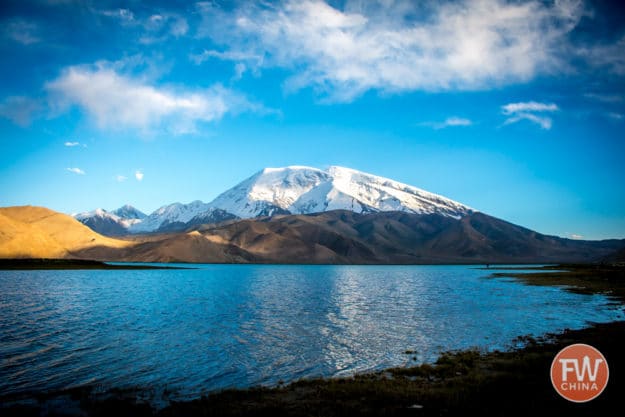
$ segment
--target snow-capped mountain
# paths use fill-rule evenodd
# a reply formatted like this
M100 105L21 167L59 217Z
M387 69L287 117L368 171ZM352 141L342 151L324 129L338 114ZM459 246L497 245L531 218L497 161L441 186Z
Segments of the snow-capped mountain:
M110 211L100 209L72 215L72 216L98 233L110 236L116 236L134 233L169 232L182 231L192 226L201 224L216 223L237 218L236 216L214 207L200 201L194 201L188 204L176 203L161 207L148 216L130 205L126 205L116 210Z
M471 208L444 197L389 179L347 168L334 166L326 170L300 166L292 166L281 168L266 168L223 193L210 203L197 200L188 204L176 203L161 207L148 216L128 204L112 212L100 209L73 216L99 233L110 235L119 235L131 233L145 233L183 231L194 225L220 222L240 218L251 218L284 214L306 214L341 209L359 213L393 211L399 211L421 214L439 214L459 219L475 211Z
M118 209L110 212L100 208L96 209L92 211L75 214L72 216L92 229L102 234L112 236L127 234L129 228L140 221L147 216L137 209L129 205L126 205Z
M176 203L161 207L141 221L134 224L127 230L132 233L144 233L158 231L177 231L182 230L192 225L206 223L214 223L235 218L235 216L201 201L197 200L188 204Z
M435 213L457 218L462 217L474 211L469 207L449 199L397 181L343 167L333 166L326 171L314 168L298 166L292 166L283 168L266 168L222 194L209 204L242 218L248 218L280 214L305 214L340 209L358 212L401 211L422 214Z
M130 220L136 219L141 220L148 216L147 215L134 207L128 204L127 204L111 212L113 214L123 219Z
M249 218L282 214L301 213L291 210L300 197L323 184L327 184L332 179L327 172L313 168L293 166L284 168L266 168L227 191L223 193L210 203L211 206L219 208L242 218Z

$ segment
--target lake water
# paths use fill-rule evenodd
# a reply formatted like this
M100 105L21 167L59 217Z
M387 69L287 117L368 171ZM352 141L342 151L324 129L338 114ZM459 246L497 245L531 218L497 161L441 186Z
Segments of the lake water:
M174 398L191 398L217 389L292 381L303 377L344 375L416 362L404 351L415 350L418 362L433 361L441 351L477 347L490 350L508 348L517 335L539 335L568 328L582 328L590 322L606 322L624 318L623 307L602 296L574 294L555 287L528 286L502 279L487 279L489 272L465 266L336 266L202 265L196 270L59 271L0 271L0 396L32 391L53 390L88 385L102 389L140 387L171 391Z

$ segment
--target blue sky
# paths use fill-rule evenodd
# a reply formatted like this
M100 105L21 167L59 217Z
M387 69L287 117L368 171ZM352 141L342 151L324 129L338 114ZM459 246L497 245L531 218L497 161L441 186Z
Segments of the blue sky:
M625 12L608 1L359 1L210 2L138 1L4 1L0 12L0 206L36 204L69 213L102 207L110 210L129 203L148 213L169 202L208 201L264 167L304 165L322 168L337 164L384 176L443 195L505 220L548 234L592 240L625 236Z

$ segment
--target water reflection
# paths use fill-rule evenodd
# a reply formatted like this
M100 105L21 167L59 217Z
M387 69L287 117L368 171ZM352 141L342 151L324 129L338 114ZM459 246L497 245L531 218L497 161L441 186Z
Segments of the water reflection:
M106 388L140 386L171 390L182 399L225 387L267 384L320 375L337 375L406 364L415 356L418 362L434 360L440 351L475 346L493 349L506 347L516 335L543 333L623 318L622 307L611 305L605 297L574 294L551 287L525 286L511 281L482 279L486 272L460 266L244 266L222 265L193 270L100 271L30 271L0 272L0 395L30 390L46 390L93 384ZM406 356L406 350L417 352Z

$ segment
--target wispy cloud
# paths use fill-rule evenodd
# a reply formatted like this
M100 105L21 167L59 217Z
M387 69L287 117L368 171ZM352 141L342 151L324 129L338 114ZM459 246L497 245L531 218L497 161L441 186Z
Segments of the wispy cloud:
M40 42L41 40L38 26L33 22L22 20L16 20L5 24L4 31L6 36L14 41L24 45L29 45Z
M224 61L231 61L235 62L234 67L234 74L232 78L233 80L237 80L241 79L244 73L249 70L255 75L260 75L259 69L262 65L263 59L263 55L256 55L249 53L237 51L228 51L204 50L202 53L189 55L189 59L196 64L199 65L212 58Z
M250 102L243 96L220 85L215 85L207 89L185 90L151 85L144 80L123 75L103 63L92 66L74 66L65 69L59 78L46 84L45 88L50 94L52 107L61 110L73 105L78 107L94 118L99 127L112 129L133 128L148 132L159 129L172 133L186 133L195 132L197 122L213 122L222 118L225 114L247 111L263 111L264 107Z
M120 22L124 24L131 24L135 22L135 18L134 14L131 10L124 8L118 8L120 9L100 10L98 14L108 17L119 19Z
M438 121L430 121L419 123L419 126L431 127L431 128L436 130L448 128L448 127L471 126L473 122L469 119L457 117L449 117L442 122Z
M144 177L144 173L140 170L136 170L135 173L135 177L138 182L142 181Z
M203 63L211 58L215 58L220 60L231 61L254 61L258 65L262 64L263 56L261 55L256 55L252 53L245 52L239 51L219 51L210 49L212 50L205 50L199 54L191 54L190 58L194 63L199 64Z
M576 52L580 56L592 67L606 69L611 72L618 75L625 75L625 46L625 35L617 41L618 42L600 45L595 45L588 47L577 48Z
M570 233L570 238L573 239L578 240L583 239L583 236L579 234L572 233L571 235Z
M164 41L172 37L178 38L187 34L189 30L189 25L185 17L176 13L156 13L147 15L139 13L135 14L132 10L125 8L116 9L96 10L97 13L106 17L115 19L123 26L129 28L139 28L142 32L138 40L142 44L150 44Z
M67 141L63 143L65 147L80 147L87 148L87 145L85 144L81 144L80 142L76 141Z
M123 182L127 180L127 177L123 175L117 175L115 178L117 182Z
M277 3L245 4L232 13L226 13L210 3L200 3L199 7L204 19L199 35L209 36L228 48L220 53L208 51L199 58L234 59L237 55L250 66L291 68L297 73L286 81L286 88L295 90L310 86L330 100L349 101L371 89L389 92L421 90L433 91L482 89L531 79L538 74L549 73L561 67L560 51L562 43L584 13L581 3L576 1L561 1L546 3L541 1L511 2L495 0L444 2L373 2L347 1L341 9L317 0L292 0Z
M187 20L184 17L177 14L169 13L163 13L161 14L153 14L143 21L142 24L146 32L139 40L140 43L149 44L163 41L171 37L178 38L187 34L189 27Z
M84 175L86 174L85 171L79 168L75 167L70 167L72 168L66 168L66 170L72 173L79 175Z
M39 100L28 97L20 96L9 96L0 103L0 117L4 117L21 126L28 126L37 115L43 108Z
M625 115L621 113L611 112L607 113L607 115L608 117L614 120L621 121L625 119Z
M538 124L541 128L547 130L552 128L552 121L551 117L545 115L545 113L551 113L559 110L558 106L553 103L544 103L532 101L527 102L520 102L507 104L501 107L502 113L509 117L504 121L503 125L507 125L516 123L525 120Z
M599 93L587 93L583 95L585 96L584 97L594 100L606 103L619 103L623 101L624 101L624 97L620 95L615 94Z

